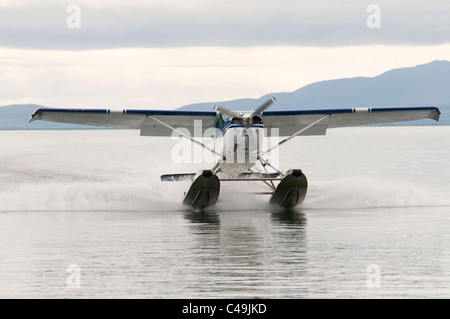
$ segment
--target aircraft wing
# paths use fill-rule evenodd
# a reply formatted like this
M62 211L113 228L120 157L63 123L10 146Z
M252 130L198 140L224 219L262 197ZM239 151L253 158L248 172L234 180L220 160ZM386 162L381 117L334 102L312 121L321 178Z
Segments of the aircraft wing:
M140 129L143 136L171 136L172 130L153 119L157 119L175 128L187 128L190 132L191 136L194 136L194 128L202 127L202 135L206 129L214 126L217 120L217 113L214 111L185 111L163 110L134 110L112 111L108 109L65 109L43 108L37 110L32 116L30 121L39 120L54 122L89 125L131 129Z
M262 114L265 129L269 127L268 134L271 128L279 129L279 136L289 136L325 116L330 115L328 118L322 121L302 135L324 135L328 128L348 127L353 126L409 121L429 118L438 121L441 113L437 107L398 107L394 108L357 108L335 109L311 110L268 111L264 111Z
M187 128L193 137L196 127L202 127L202 135L207 128L214 127L217 120L217 111L141 110L133 110L113 111L106 109L63 109L43 108L37 110L32 116L30 122L35 120L111 127L131 129L140 129L143 136L171 136L172 130L152 118L154 118L176 128ZM309 110L267 111L262 112L264 124L270 134L272 128L279 129L279 136L289 136L295 133L326 115L331 115L326 119L300 135L324 135L329 128L345 127L372 124L399 122L431 118L438 121L440 116L440 110L435 107L397 107L395 108L357 108L335 109Z

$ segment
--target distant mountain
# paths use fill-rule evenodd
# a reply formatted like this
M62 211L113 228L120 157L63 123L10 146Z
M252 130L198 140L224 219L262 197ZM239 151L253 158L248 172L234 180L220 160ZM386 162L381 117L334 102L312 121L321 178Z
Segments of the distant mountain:
M41 107L38 105L30 104L28 105L12 105L0 107L0 129L18 129L16 128L22 129L27 124L31 117L31 115L36 109Z
M363 107L429 106L438 106L442 113L440 124L450 125L450 61L434 61L432 62L414 67L395 69L374 77L361 77L324 81L311 84L292 92L268 94L257 99L241 99L229 101L215 101L208 103L203 103L187 105L180 108L182 110L211 110L214 104L219 104L232 110L248 110L255 109L269 98L275 96L278 100L269 109L274 110L307 109L334 108ZM38 121L28 124L31 115L34 111L42 106L31 104L26 105L13 105L0 107L0 129L69 129L92 128L88 126L54 123ZM430 119L404 123L405 125L430 124L436 125ZM402 122L395 125L403 125Z
M415 67L395 69L372 78L362 77L324 81L311 84L290 93L273 93L265 95L258 99L241 99L230 101L218 101L207 103L192 104L182 107L183 110L211 110L213 104L218 104L232 110L242 110L255 109L273 95L278 101L269 108L273 110L308 109L333 108L364 107L426 106L438 106L443 113L440 124L450 124L450 61L433 61L433 62Z

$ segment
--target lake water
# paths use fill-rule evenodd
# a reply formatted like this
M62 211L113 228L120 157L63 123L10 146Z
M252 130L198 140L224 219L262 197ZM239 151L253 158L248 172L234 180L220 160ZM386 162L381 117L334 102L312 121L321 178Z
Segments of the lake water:
M171 148L176 142L166 138L139 137L139 131L0 131L0 297L5 298L371 298L450 298L450 127L367 127L329 130L326 136L296 138L280 148L280 169L302 168L311 184L305 202L291 212L269 206L267 197L251 194L261 188L256 184L223 184L218 204L201 213L183 207L180 202L189 185L185 183L161 183L158 177L164 173L187 173L211 166L199 164L176 164L171 161Z

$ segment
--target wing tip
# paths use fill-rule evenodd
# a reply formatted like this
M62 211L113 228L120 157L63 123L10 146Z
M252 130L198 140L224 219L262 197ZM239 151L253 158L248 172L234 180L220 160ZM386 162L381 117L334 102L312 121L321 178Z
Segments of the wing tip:
M30 121L29 119L29 124L34 121L37 120L39 120L41 118L44 111L44 109L42 108L38 109L31 115Z
M429 118L434 120L438 122L440 118L441 113L442 114L439 109L440 108L434 107L433 106L429 115Z

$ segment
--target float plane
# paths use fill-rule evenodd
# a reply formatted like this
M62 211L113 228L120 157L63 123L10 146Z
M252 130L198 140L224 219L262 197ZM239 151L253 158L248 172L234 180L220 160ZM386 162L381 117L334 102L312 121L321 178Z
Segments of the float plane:
M356 108L271 111L266 109L276 101L273 96L254 111L232 111L216 104L211 111L157 110L131 110L115 111L107 109L70 109L42 108L35 111L31 118L30 122L37 120L128 129L139 129L141 136L181 136L200 146L215 156L214 167L187 174L168 174L160 176L162 181L190 181L191 185L184 195L182 203L198 210L216 204L219 196L221 182L263 182L268 188L268 192L263 193L270 195L270 203L287 208L291 208L303 202L307 192L308 180L300 168L295 168L282 172L267 157L277 148L297 136L314 135L325 135L326 129L427 119L432 119L438 121L441 113L437 107ZM205 144L194 135L199 129L219 142L220 148L213 148ZM265 140L274 129L279 137L278 143L267 148L263 148Z

